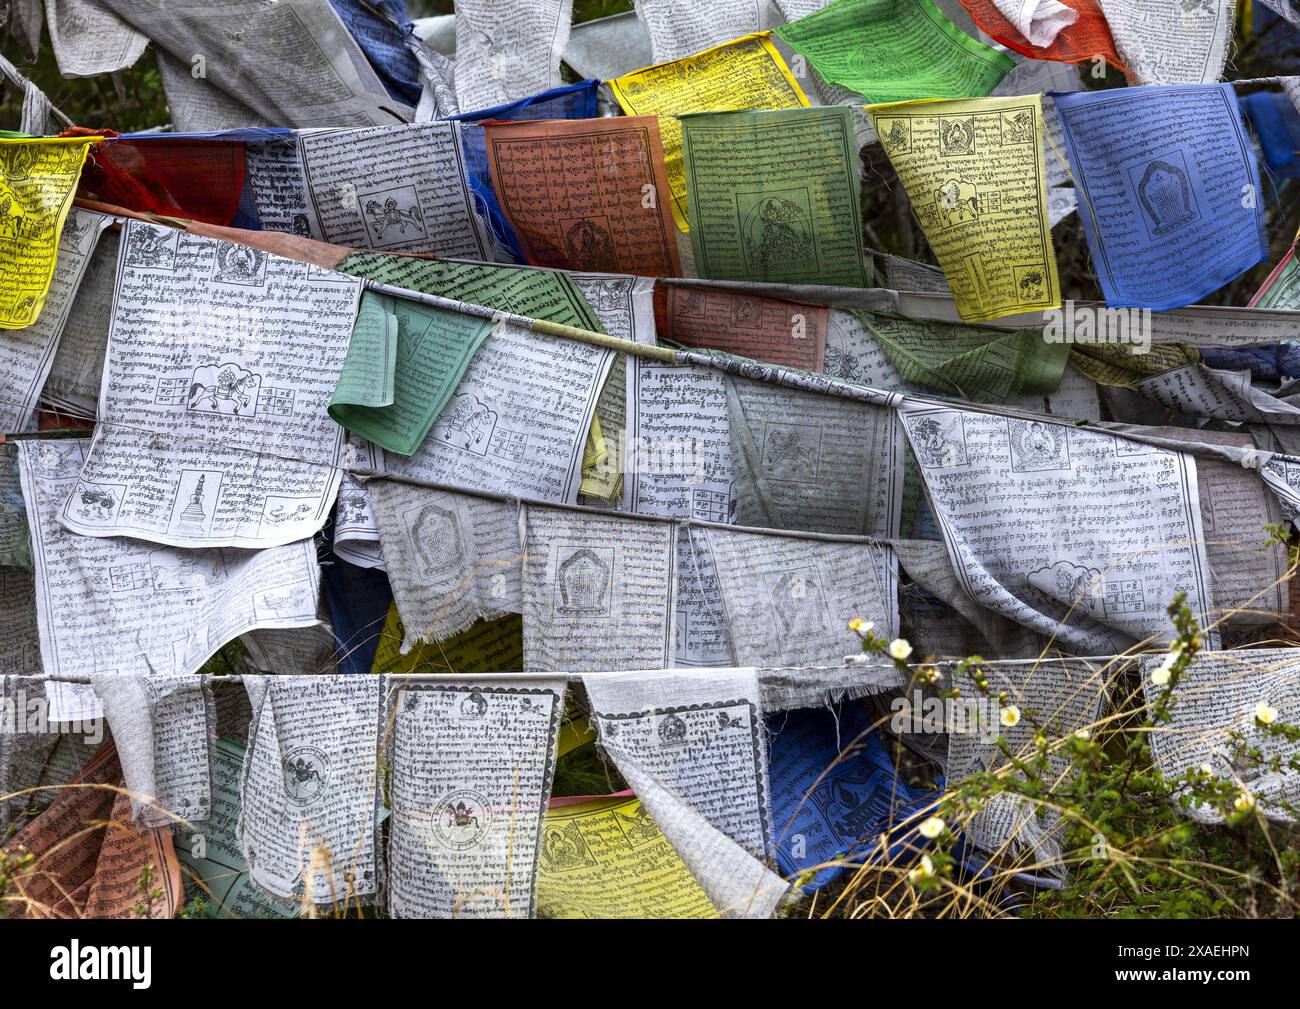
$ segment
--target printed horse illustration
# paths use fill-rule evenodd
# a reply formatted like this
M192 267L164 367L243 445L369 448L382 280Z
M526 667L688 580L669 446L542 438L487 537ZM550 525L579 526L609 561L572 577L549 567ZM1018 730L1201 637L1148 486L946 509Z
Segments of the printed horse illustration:
M980 214L979 198L974 186L963 180L949 179L938 190L938 202L946 227L970 220L979 220Z
M248 407L250 400L248 392L256 383L257 377L250 372L237 379L232 369L223 369L218 375L216 384L211 386L198 382L192 383L188 394L187 409L195 409L200 403L207 402L213 411L220 411L220 403L225 402L234 404L232 412L236 415L240 414L240 409Z
M400 209L396 199L388 197L382 207L373 199L366 204L366 212L371 217L376 237L382 239L387 228L391 225L398 226L400 234L405 234L408 226L423 231L421 214L417 205L405 210Z
M1058 592L1062 599L1082 600L1087 597L1092 587L1094 580L1090 571L1084 570L1077 573L1073 570L1065 567L1059 567L1055 573L1055 580Z
M60 245L66 244L69 248L80 250L85 238L90 230L90 225L81 225L76 214L70 214L66 220Z
M443 440L466 449L476 448L491 434L495 423L495 414L470 394L459 394L450 408L439 421L440 433Z

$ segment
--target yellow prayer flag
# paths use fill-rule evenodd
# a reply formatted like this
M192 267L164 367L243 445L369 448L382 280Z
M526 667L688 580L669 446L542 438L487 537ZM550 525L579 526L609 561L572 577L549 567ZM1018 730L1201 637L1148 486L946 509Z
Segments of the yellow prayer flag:
M442 641L428 644L416 644L405 656L400 652L404 631L395 603L390 606L379 640L371 671L375 673L399 674L462 673L482 673L520 670L523 662L522 617L512 613L490 621L480 620L462 632Z
M717 911L638 799L613 795L570 804L555 803L545 816L538 862L537 907L539 918L717 918Z
M1071 347L1069 361L1074 369L1095 384L1135 389L1142 380L1164 372L1202 362L1200 351L1195 348L1178 344L1153 345L1146 353L1136 354L1131 347L1117 344L1081 344Z
M596 731L589 718L581 714L574 705L572 691L566 696L566 709L565 718L561 724L557 740L556 755L557 759L596 739Z
M686 188L682 154L682 134L675 115L702 112L807 107L811 104L770 39L771 32L749 34L724 44L681 59L644 68L607 82L627 115L660 115L660 131L669 185L672 192L674 219L683 232L688 230Z
M593 496L613 504L621 496L623 482L622 463L618 444L606 438L598 415L593 415L584 452L581 491L582 495Z
M0 139L0 329L20 329L35 322L44 305L54 270L60 236L71 205L89 145L102 139L98 137Z
M986 321L1013 314L1061 307L1060 287L1047 210L1047 183L1042 140L1044 133L1040 95L1018 97L912 101L866 106L882 144L908 194L912 208L946 276L962 318L968 322Z
M582 467L584 471L595 467L606 460L609 455L608 447L597 415L593 414L585 445Z

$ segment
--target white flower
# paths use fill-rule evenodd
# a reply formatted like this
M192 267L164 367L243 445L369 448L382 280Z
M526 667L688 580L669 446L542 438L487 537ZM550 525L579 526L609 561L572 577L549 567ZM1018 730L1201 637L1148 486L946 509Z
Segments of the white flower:
M1090 737L1090 731L1086 728L1081 728L1075 731L1074 736L1077 739L1081 741L1087 741Z
M1151 675L1151 682L1156 686L1164 686L1169 683L1171 676L1170 670L1164 664L1153 671Z
M1260 701L1256 706L1254 712L1256 720L1260 723L1266 725L1271 725L1276 721L1278 714L1278 710L1265 701Z
M900 661L906 660L913 653L913 648L907 640L902 638L896 638L888 645L888 651L891 657Z
M945 827L945 822L940 816L930 816L920 824L918 829L921 835L928 839L936 839Z
M1016 705L1012 704L1001 708L1000 715L1000 721L1002 726L1007 727L1013 727L1018 724L1021 718L1021 713L1019 709Z
M1234 808L1239 812L1247 812L1255 807L1255 798L1249 793L1243 791L1237 795L1233 803Z
M934 867L933 862L929 855L923 854L921 857L919 866L911 870L908 875L909 881L914 882L922 878L928 877L934 875Z
M858 617L854 617L848 624L848 629L865 635L873 630L875 623L868 621L864 621Z
M1212 766L1208 763L1202 763L1199 768L1200 773L1206 777L1214 777L1214 772Z

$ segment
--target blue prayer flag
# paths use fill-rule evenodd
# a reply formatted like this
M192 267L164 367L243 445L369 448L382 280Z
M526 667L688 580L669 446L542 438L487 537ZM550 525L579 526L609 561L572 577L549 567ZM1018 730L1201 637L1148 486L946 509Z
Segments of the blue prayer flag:
M1254 153L1231 84L1138 87L1054 96L1080 198L1080 214L1099 281L1109 306L1167 310L1198 302L1268 257L1263 198Z

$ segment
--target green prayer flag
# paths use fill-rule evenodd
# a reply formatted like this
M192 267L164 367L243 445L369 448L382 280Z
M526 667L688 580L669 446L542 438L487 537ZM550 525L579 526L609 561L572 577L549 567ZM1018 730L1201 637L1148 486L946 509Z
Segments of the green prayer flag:
M928 98L963 98L988 96L1015 64L1010 57L970 37L953 24L931 0L837 0L819 11L775 29L775 35L808 60L826 82L841 85L865 96L872 104Z
M907 384L984 403L1003 402L1019 394L1046 394L1057 390L1071 349L1068 344L1046 344L1038 331L1002 329L936 321L923 321L863 311L855 311Z
M841 106L783 110L706 113L681 117L691 237L698 275L704 278L866 287L868 281L860 209L860 170L851 109Z
M362 295L344 364L331 401L331 408L336 404L377 408L390 406L394 404L397 339L396 316L392 310L393 298L367 292Z
M340 272L411 290L437 295L520 315L604 333L593 310L576 286L565 273L530 267L423 259L374 253L352 253L337 268Z
M490 320L367 291L363 296L348 354L329 406L329 414L336 422L390 452L410 456L418 449L459 384L471 360L495 324Z
M493 325L490 321L368 291L363 297L347 358L329 410L339 424L396 454L411 455L419 448ZM603 332L596 314L566 273L520 266L435 260L366 252L349 254L338 267L339 271L394 286L525 316ZM387 361L396 370L385 375Z
M209 758L212 792L212 812L201 833L183 822L175 828L175 848L181 864L187 900L201 899L207 908L204 917L227 919L277 918L288 919L298 917L299 907L292 902L270 896L253 883L239 842L238 823L241 813L240 783L246 748L242 743L219 737L210 744Z
M571 278L565 272L526 266L426 259L371 252L349 254L337 267L339 271L393 286L454 299L530 318L544 320L601 333L605 331L593 309ZM595 439L588 433L588 454L594 451Z

